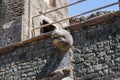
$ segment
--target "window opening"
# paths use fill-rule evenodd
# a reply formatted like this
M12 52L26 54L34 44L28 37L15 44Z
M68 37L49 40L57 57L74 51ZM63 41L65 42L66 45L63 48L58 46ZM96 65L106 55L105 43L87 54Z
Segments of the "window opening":
M49 32L54 30L55 28L55 26L51 25L44 27L41 28L40 32L43 33ZM50 24L47 22L47 21L43 20L42 25Z

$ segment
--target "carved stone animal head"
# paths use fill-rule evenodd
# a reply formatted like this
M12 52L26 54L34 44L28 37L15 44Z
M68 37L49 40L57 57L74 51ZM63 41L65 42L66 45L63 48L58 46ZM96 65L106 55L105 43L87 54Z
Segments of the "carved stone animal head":
M53 43L56 47L60 49L61 52L67 52L73 44L73 38L71 34L69 34L71 33L64 29L55 29L52 34L53 42Z

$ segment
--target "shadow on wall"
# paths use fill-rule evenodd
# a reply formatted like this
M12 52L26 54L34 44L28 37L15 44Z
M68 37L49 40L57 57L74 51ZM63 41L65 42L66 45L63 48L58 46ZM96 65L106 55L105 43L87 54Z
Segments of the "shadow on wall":
M58 52L56 53L54 53L56 54L52 56L51 60L47 62L43 68L42 68L40 73L38 75L37 73L36 80L40 80L46 78L53 77L55 75L51 75L56 69L57 71L58 66L60 66L60 64L63 59L64 55L63 55ZM58 79L59 79L59 78L58 77Z
M53 46L50 39L46 39L48 40L43 40L25 45L21 47L19 47L13 51L6 54L7 53L2 53L6 55L1 55L0 58L0 79L8 80L8 77L11 80L26 80L33 79L33 80L37 78L35 77L40 78L45 77L52 72L56 70L60 64L64 56L59 54L59 50Z
M1 41L0 44L1 42L0 46L4 46L12 43L20 42L21 41L21 37L22 23L22 17L21 16L16 20L3 25L4 32L3 33L1 36Z

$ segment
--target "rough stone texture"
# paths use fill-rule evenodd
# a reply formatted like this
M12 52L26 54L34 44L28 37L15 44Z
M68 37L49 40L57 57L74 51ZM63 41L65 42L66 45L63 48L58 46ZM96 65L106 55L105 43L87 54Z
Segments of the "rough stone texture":
M55 9L55 8L63 6L63 5L68 3L65 3L68 1L66 0L58 1L56 0L56 7L52 7L49 5L43 0L36 0L32 1L26 0L25 3L25 12L24 12L25 14L23 16L23 25L22 36L22 40L25 40L32 37L37 36L41 34L40 29L41 31L41 28L34 31L34 36L32 36L31 31L32 29L38 27L42 26L41 24L43 19L41 19L41 16L34 18L32 22L32 17L38 15L42 13L44 13L51 10ZM52 21L47 23L49 23L59 20L63 19L64 18L68 17L68 12L67 8L65 8L66 10L63 9L52 12L44 15L46 17L50 19L48 20ZM68 21L68 20L61 22L56 25L59 25L59 27L66 27L64 26L69 24ZM34 25L33 23L34 21Z
M0 5L0 39L1 37L0 42L2 42L0 46L5 46L8 42L8 37L12 37L13 42L12 40L10 43L12 43L25 40L30 38L33 37L31 33L31 30L34 28L41 26L41 21L44 20L39 17L35 18L32 23L32 17L53 9L64 5L65 4L67 4L67 0L59 1L56 2L56 6L54 7L52 7L49 5L43 0L33 0L35 1L31 0L1 0ZM51 20L52 22L58 20L63 19L61 18L65 18L69 15L68 14L67 8L60 10L44 15L45 16ZM69 24L67 19L67 21L62 22L57 25L61 25L58 27L64 27L64 26ZM36 30L35 31L35 36L36 36L41 34L40 29ZM20 24L19 22L17 23L13 23L14 22L18 22L16 21L20 21ZM16 36L17 36L19 37L12 36L16 34ZM12 23L15 24L16 25L12 25ZM13 29L15 31L12 31L12 27ZM33 27L33 23L34 21L34 25ZM7 24L7 28L6 30L6 26ZM15 30L16 27L16 32Z
M1 4L0 9L0 27L4 24L17 19L19 15L20 16L23 14L24 10L24 0L1 0L0 6Z
M91 28L88 28L81 31L73 32L74 40L74 48L75 46L74 52L74 56L73 54L74 61L72 62L74 67L74 80L112 80L119 79L120 77L120 55L119 51L120 45L120 26L120 18L117 18L113 20L108 22L96 25Z
M79 23L77 22L85 21L91 18L94 18L95 17L104 15L112 13L111 11L99 11L95 13L92 13L92 14L88 16L84 16L76 17L70 19L70 24Z
M39 78L44 80L47 78L47 80L60 80L64 77L58 76L60 77L54 77L54 75L49 75L53 72L62 68L71 66L71 61L74 68L73 73L74 80L119 80L120 78L120 56L119 52L120 48L120 36L119 32L120 28L120 18L118 17L109 22L99 24L85 29L81 31L72 32L72 34L74 38L74 45L73 50L74 48L73 61L71 58L72 54L68 54L72 52L69 52L65 55L61 55L58 49L51 43L51 39L42 40L40 41L31 43L22 47L19 47L15 50L11 52L7 53L2 53L5 54L0 56L0 78L6 80L10 79L11 80L15 79L16 80L33 80L37 78L39 80Z
M8 53L0 53L0 65L0 79L3 80L34 80L36 79L45 80L45 78L48 78L48 80L60 80L65 77L68 79L69 77L60 73L63 76L56 77L55 78L53 74L49 76L48 75L55 71L65 67L70 67L72 62L74 68L73 72L74 80L119 80L120 78L120 30L120 18L117 18L113 20L108 22L96 25L91 28L88 28L81 31L74 32L72 33L74 38L74 53L75 54L71 55L72 52L68 51L68 53L64 55L65 54L60 54L59 50L53 45L52 44L50 39L46 40L37 41L18 48ZM0 2L1 10L1 19L0 17L1 22L0 26L2 26L2 30L4 29L3 33L0 37L0 46L3 46L8 44L13 43L30 38L31 36L31 32L30 32L33 27L31 17L39 14L39 11L44 12L49 11L49 9L54 9L48 5L42 0L34 0L33 2L29 2L29 0L25 0L24 5L22 1L23 0L5 0L2 2ZM52 13L44 16L46 16L53 21L54 21L58 20L62 18L66 18L68 13L65 14L67 15L61 14L65 11L63 10ZM106 12L99 12L94 14L93 14L86 18L84 17L81 18L77 21L83 21L90 18L97 16L103 15L103 13L106 14ZM37 27L41 24L39 24L39 19L36 19L35 22L36 27ZM73 56L73 60L71 60L71 56ZM64 26L65 25L63 21L63 28ZM56 3L60 3L60 0L59 1ZM59 7L60 5L59 5L55 7ZM19 7L15 7L18 6L19 4ZM63 3L60 4L62 5ZM25 8L22 7L24 6ZM66 9L65 12L67 11ZM24 10L24 15L23 13ZM65 23L67 22L66 20Z
M21 41L21 37L22 25L22 15L24 12L24 0L1 0L0 7L0 46L4 46L8 44L17 42Z
M0 34L0 46L2 47L12 43L20 42L21 40L21 32L22 28L21 30L22 26L21 28L22 24L22 17L20 16L17 20L9 22L9 23L3 25L4 32L3 32L1 36Z
M1 55L0 58L0 79L3 80L36 80L34 79L38 78L40 79L37 80L41 80L40 78L44 78L44 77L48 78L45 76L47 76L56 70L59 69L66 67L69 67L70 65L70 54L65 54L67 55L61 54L60 54L59 50L53 45L52 44L50 39L46 39L48 40L44 40L36 42L26 45L22 47L20 47L13 51L6 54L7 53L3 53L6 55ZM48 80L53 80L52 78ZM55 80L59 80L57 79L55 78ZM60 77L62 78L61 75Z

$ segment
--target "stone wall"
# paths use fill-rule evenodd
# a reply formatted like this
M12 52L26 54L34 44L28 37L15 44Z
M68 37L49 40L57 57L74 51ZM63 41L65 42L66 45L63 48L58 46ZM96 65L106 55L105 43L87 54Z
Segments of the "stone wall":
M23 16L23 25L22 36L22 40L25 40L35 36L37 36L41 34L40 29L35 30L34 33L36 35L32 36L31 31L32 29L38 27L43 26L41 25L43 18L42 20L41 16L35 17L32 21L32 17L38 15L39 15L46 12L62 6L65 4L67 4L67 0L63 0L59 2L59 1L56 2L56 6L54 7L53 7L49 5L43 0L36 0L32 1L26 0L25 3L25 12L24 12L25 14ZM64 18L68 17L68 12L66 7L64 11L63 9L61 10L56 11L49 13L48 13L44 15L41 15L46 17L51 21L47 23L51 23L55 21L60 20ZM66 21L56 24L61 26L58 27L66 27L64 26L69 24L67 19Z
M60 54L59 50L51 43L51 39L47 39L35 42L30 43L26 45L22 45L21 47L17 47L16 49L6 53L0 53L0 79L3 80L34 80L40 78L40 80L42 80L42 78L48 78L49 76L49 80L53 80L54 75L48 75L50 74L56 70L62 68L71 66L71 61L74 68L73 71L74 80L111 80L120 79L120 48L120 18L118 17L110 21L93 26L90 27L92 28L87 28L79 31L73 32L72 33L72 34L74 38L74 50L73 59L74 60L70 61L71 55L69 51L66 55ZM7 4L8 0L4 0L0 6L2 6L3 10L1 10L1 21L2 26L4 29L3 35L1 36L0 37L0 46L2 46L28 39L31 37L31 32L30 32L33 27L32 24L32 16L39 14L39 11L44 12L53 8L48 8L49 6L44 2L36 3L40 1L38 0L37 0L32 3L29 2L29 0L25 0L25 13L23 16L23 5L21 1L17 0L18 1L19 1L17 5L21 6L16 8L16 0L12 1L9 0L11 2L15 2L13 5L13 3ZM55 21L68 16L62 16L61 12L57 11L53 14L45 15L54 21ZM66 77L66 74L61 77L61 73L59 77L55 77L54 80L60 80L64 77ZM39 21L35 23L37 24L35 25L39 25ZM82 18L82 21L87 20L84 18ZM2 14L4 13L5 15ZM61 16L56 16L59 15Z
M41 80L45 80L45 78L48 78L48 80L60 80L62 79L61 74L54 78L54 74L51 75L51 73L57 70L61 69L65 67L70 67L72 61L73 69L73 74L74 80L111 80L120 79L120 53L119 55L120 47L120 36L119 32L120 28L120 18L118 17L110 21L93 26L90 27L92 28L88 28L78 31L72 32L72 34L74 38L74 45L73 49L74 51L73 56L73 60L71 60L71 52L68 52L66 55L60 54L59 50L53 45L51 39L47 39L30 43L26 45L22 45L21 47L18 47L14 50L10 51L7 53L0 53L1 54L0 59L0 79L9 80L14 80L12 79L19 80L34 80L36 79ZM63 76L66 77L66 75Z
M67 5L68 4L68 0L56 0L56 3L57 5L56 5L57 8ZM64 18L68 17L68 8L67 7L60 10L59 10L61 12L61 14L63 14ZM63 13L64 13L64 14Z
M0 13L0 27L4 24L17 19L19 15L20 16L23 14L24 10L24 0L1 0Z
M40 35L40 29L34 31L35 35L33 36L32 37L31 31L32 29L37 27L42 26L40 24L42 20L39 16L35 18L32 20L32 17L38 15L47 11L51 9L53 9L45 2L43 1L45 0L37 0L31 1L27 0L26 2L25 0L25 7L26 7L25 11L25 15L23 15L24 17L23 21L24 19L23 28L24 28L22 34L22 40L25 40L30 38L36 36ZM53 21L53 16L52 19Z
M51 73L57 70L57 69L61 69L65 67L69 67L70 65L70 55L68 54L60 54L60 51L52 44L50 39L46 39L44 40L43 40L35 42L19 47L12 51L10 51L6 53L0 53L0 79L3 80L37 80L47 80L43 78L49 78L48 80L60 80L64 77L59 76L59 77L52 78L54 77L54 74ZM56 74L59 75L59 73ZM65 77L67 76L63 76Z
M21 40L21 32L22 28L21 30L22 26L22 17L20 17L22 16L18 17L18 19L5 24L3 26L4 31L3 32L1 36L0 34L0 47L6 46L6 45L18 42L22 41Z
M8 44L13 43L20 41L21 41L21 37L22 23L22 15L24 12L24 0L1 0L0 5L0 46L4 46Z
M12 41L8 44L13 43L15 43L16 42L25 40L30 38L33 37L31 33L31 29L41 26L40 24L42 20L40 17L34 19L32 22L32 17L53 9L55 8L54 6L54 8L49 5L47 5L47 3L42 0L33 0L35 1L29 0L2 0L0 3L1 4L0 7L0 43L1 41L0 46L5 46L8 42L8 38L12 39ZM59 10L54 12L53 12L49 14L43 15L46 16L49 20L50 18L51 22L62 19L62 18L66 18L68 14L69 13L64 10L64 11ZM36 36L41 34L40 29L39 29L35 31L35 36ZM66 22L62 22L57 25L59 25L63 27L65 25L64 23L68 24L68 21L64 21ZM59 2L62 4L67 0L63 0L65 1ZM57 6L55 7L61 7L57 5L59 4L58 3L56 3ZM33 22L34 20L34 25L33 27ZM15 35L17 36L12 36ZM16 32L15 30L16 28ZM21 22L18 22L19 21ZM14 24L16 25L13 25Z
M99 24L83 30L75 32L73 32L74 40L74 48L75 46L74 55L74 61L72 62L74 67L74 80L111 80L120 79L120 52L119 54L120 48L120 19L119 17L111 21Z
M0 60L0 79L3 80L34 80L36 78L36 74L40 73L43 67L45 66L46 62L47 62L51 59L49 59L51 54L51 52L50 53L46 53L44 50L44 48L47 48L47 50L51 51L50 48L48 49L47 47L49 46L45 47L44 45L49 45L49 42L48 44L46 40L44 41L38 42L28 45L19 48L14 51L10 52L5 55L1 55ZM45 70L48 68L43 69Z

